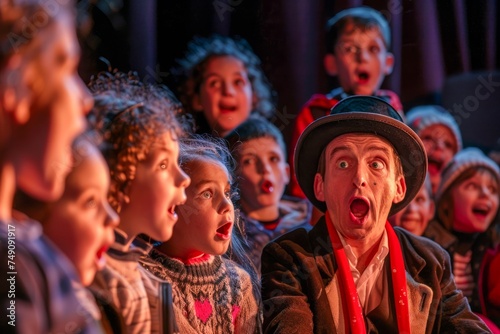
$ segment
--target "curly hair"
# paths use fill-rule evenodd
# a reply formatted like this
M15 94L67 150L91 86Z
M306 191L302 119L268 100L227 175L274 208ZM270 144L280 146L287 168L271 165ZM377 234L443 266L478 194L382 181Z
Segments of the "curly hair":
M231 56L241 61L245 66L252 89L255 102L252 112L269 119L274 113L274 94L268 81L261 68L261 61L255 54L246 40L237 37L233 38L217 35L206 38L202 37L194 37L187 47L187 51L184 58L178 61L180 68L177 72L181 71L183 79L179 92L179 97L187 113L192 114L196 121L197 126L202 128L207 127L206 121L201 113L196 113L192 108L191 103L195 95L199 93L203 80L203 75L210 60L216 57Z
M100 148L109 166L111 182L108 200L113 208L119 213L124 203L129 203L128 194L131 182L135 177L137 164L147 158L150 149L160 136L168 132L176 139L184 136L186 132L177 117L181 109L179 103L168 88L164 86L145 83L141 82L134 72L124 73L116 71L110 72L102 72L92 78L88 88L93 92L95 101L93 110L88 115L89 123L102 134L103 140Z

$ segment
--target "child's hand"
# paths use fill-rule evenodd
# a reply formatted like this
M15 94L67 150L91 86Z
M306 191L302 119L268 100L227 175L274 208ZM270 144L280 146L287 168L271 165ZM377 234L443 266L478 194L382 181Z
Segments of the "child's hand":
M463 256L457 253L453 254L454 264L453 273L455 277L455 282L458 289L462 290L463 294L468 297L472 296L473 289L475 285L471 267L470 263L471 261L471 251L469 251Z

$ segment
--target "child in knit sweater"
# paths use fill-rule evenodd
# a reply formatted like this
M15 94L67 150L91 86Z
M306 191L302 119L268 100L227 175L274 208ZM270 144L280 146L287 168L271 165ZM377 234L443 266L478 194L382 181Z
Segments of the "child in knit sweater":
M134 73L102 72L88 84L94 94L95 105L88 118L97 130L102 132L104 139L101 149L109 166L111 179L109 201L120 217L120 224L115 230L115 242L107 253L107 266L97 276L93 287L109 294L112 302L121 312L127 325L128 333L147 333L160 331L160 320L167 316L161 307L169 308L169 301L162 302L155 315L151 310L151 305L158 305L158 299L163 296L159 291L153 292L147 289L151 281L148 277L149 273L145 272L138 263L139 258L146 255L152 246L148 243L141 240L134 240L141 233L155 240L166 241L171 237L173 227L177 220L176 207L185 201L185 190L191 180L178 166L179 139L184 133L176 118L179 105L166 87L142 83Z
M241 252L236 243L235 232L239 223L233 204L234 190L232 186L234 179L229 169L232 164L230 155L222 142L207 137L203 140L193 138L182 145L180 160L182 167L191 178L191 185L186 189L187 199L186 204L178 208L179 222L175 225L172 238L154 249L149 255L156 262L142 263L145 267L159 277L172 283L173 297L177 323L181 333L254 333L260 330L259 306L255 295L258 291L249 273L230 259ZM229 255L224 256L231 244Z

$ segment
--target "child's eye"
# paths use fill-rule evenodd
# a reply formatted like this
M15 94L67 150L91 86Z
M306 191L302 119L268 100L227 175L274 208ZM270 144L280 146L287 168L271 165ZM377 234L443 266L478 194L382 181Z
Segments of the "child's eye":
M369 165L375 169L383 169L384 165L382 162L378 161L374 161Z
M345 168L349 167L349 165L347 161L343 160L341 162L340 160L337 164L338 167L342 169L347 169Z
M224 194L225 197L230 200L232 199L232 192L230 191L226 191Z
M237 86L243 86L247 83L246 82L244 79L240 78L241 79L236 79L234 83Z
M220 80L209 80L207 83L210 88L219 88L221 87L221 83Z
M201 193L201 197L204 199L211 199L213 197L213 193L211 191L207 190Z
M166 169L167 167L168 162L169 161L165 160L161 162L160 163L159 165L160 169Z
M272 156L270 159L270 161L275 163L279 163L281 160L279 156Z
M246 158L242 160L242 165L247 166L254 164L254 159L252 158Z
M380 53L380 48L377 46L371 46L369 49L369 51L370 53L375 55Z
M97 199L96 201L95 197L92 197L88 198L85 202L85 207L89 209L94 208L97 206Z

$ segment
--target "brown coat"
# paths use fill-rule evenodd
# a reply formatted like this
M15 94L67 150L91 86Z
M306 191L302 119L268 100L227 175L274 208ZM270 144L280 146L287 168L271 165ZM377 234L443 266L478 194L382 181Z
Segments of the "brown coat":
M334 279L337 268L324 218L323 217L309 233L303 229L295 230L268 244L264 250L262 260L262 294L264 309L264 333L337 333L325 288ZM466 299L456 287L452 276L449 256L439 245L427 239L415 236L399 228L394 228L401 244L407 273L407 283L411 308L415 313L411 314L412 333L490 333L484 323L471 312ZM372 323L369 332L377 332Z

